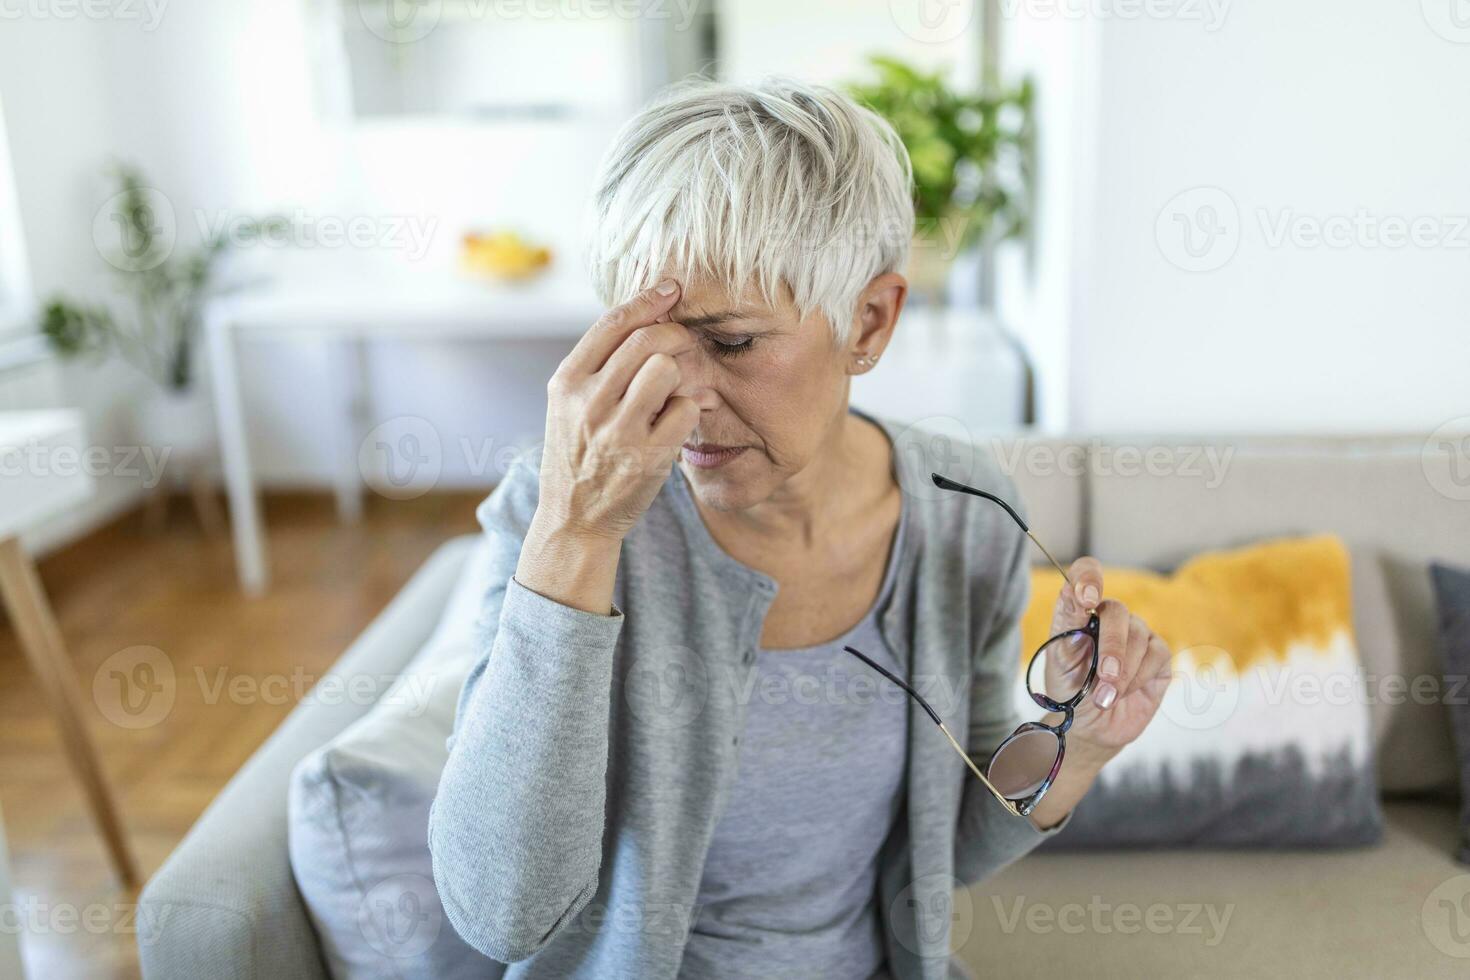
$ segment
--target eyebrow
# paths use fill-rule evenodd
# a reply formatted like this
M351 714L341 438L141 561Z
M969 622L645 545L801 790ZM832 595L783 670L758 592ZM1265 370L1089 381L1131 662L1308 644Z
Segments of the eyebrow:
M749 315L739 311L729 310L714 313L688 317L673 317L675 321L688 327L702 329L717 326L731 321L747 319Z

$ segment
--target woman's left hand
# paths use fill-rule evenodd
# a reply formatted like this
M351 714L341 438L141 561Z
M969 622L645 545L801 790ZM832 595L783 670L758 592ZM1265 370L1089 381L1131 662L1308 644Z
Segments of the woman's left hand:
M1171 650L1140 617L1131 613L1121 602L1104 597L1102 567L1096 559L1083 556L1069 567L1072 586L1063 585L1054 608L1052 635L1084 627L1094 609L1100 618L1098 674L1092 690L1075 710L1075 720L1067 735L1068 755L1078 752L1101 765L1139 736L1157 712L1172 676ZM1056 663L1050 656L1046 665L1046 683L1048 692L1076 690L1090 668L1090 654L1071 664Z

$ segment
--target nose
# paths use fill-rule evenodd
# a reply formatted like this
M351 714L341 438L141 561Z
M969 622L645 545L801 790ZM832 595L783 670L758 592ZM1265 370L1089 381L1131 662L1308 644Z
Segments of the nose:
M673 395L690 397L702 411L711 411L719 407L720 396L714 385L715 372L710 357L694 347L675 355L681 374L681 380Z

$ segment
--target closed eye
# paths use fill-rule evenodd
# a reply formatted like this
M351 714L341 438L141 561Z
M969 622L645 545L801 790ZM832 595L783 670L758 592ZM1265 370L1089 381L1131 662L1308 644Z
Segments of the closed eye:
M731 357L736 356L751 349L755 341L755 337L748 337L736 343L729 343L706 336L711 350L718 357Z

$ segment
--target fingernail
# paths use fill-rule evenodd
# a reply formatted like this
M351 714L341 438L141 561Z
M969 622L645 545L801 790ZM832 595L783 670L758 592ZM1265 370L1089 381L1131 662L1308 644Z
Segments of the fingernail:
M1091 607L1096 605L1100 597L1098 591L1095 586L1089 585L1085 585L1081 592L1081 601L1087 606Z
M1105 709L1109 708L1116 698L1117 693L1116 689L1112 684L1104 683L1098 686L1095 693L1095 701L1099 708Z
M673 294L678 289L678 285L673 279L666 279L656 284L655 291L660 294L666 296Z
M1117 677L1120 671L1120 661L1115 657L1110 655L1103 659L1099 669L1100 676L1111 679Z

